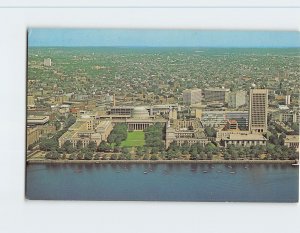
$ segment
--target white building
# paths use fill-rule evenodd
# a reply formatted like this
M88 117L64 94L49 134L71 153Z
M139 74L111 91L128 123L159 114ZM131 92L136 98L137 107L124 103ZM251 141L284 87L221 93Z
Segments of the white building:
M52 64L52 62L50 58L46 58L45 60L44 58L44 66L46 66L50 67Z
M228 102L228 106L231 108L237 108L246 104L246 91L235 91L237 92L233 92L229 94Z
M201 103L202 96L202 92L201 89L190 89L188 90L184 90L183 93L183 103L187 105L195 104L200 103Z

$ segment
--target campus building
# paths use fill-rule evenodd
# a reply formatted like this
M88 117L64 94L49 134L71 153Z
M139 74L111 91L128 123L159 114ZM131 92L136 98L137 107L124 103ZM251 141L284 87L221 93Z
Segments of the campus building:
M184 90L183 93L183 102L185 105L189 105L194 104L201 103L202 97L202 93L201 89L190 89L188 90Z
M194 144L199 143L205 146L209 141L204 132L204 130L201 126L201 122L197 119L193 119L195 120L175 120L172 125L171 125L169 121L166 127L166 148L168 148L172 142L176 142L176 144L181 146L182 144L187 143L190 145Z
M259 145L266 146L266 142L267 140L266 138L259 134L244 134L239 133L235 134L230 134L229 137L223 139L224 146L225 148L229 146L230 145L247 147Z
M228 102L229 89L221 88L209 88L204 90L204 96L205 100L207 103L212 102L219 102L224 103Z
M46 124L49 120L49 116L41 116L33 115L29 115L27 118L27 125L31 126L38 125L42 125Z
M232 92L229 94L228 103L228 107L233 108L240 108L238 107L242 106L246 104L246 91L235 91L237 92Z
M285 139L284 140L284 146L291 147L296 149L296 151L299 151L299 135L287 135Z
M157 123L161 123L164 125L166 124L167 120L163 118L152 116L149 115L149 111L145 107L139 106L141 107L134 107L132 114L130 118L126 119L123 122L127 124L129 132L130 131L142 131L149 127L149 126L154 124Z
M227 123L227 120L236 120L238 124L241 129L247 129L248 127L248 111L204 111L203 113L202 111L201 121L204 126L214 127L218 127L223 126Z
M68 131L61 136L58 141L59 141L59 147L63 147L62 146L66 141L70 141L72 144L74 148L75 148L79 140L80 141L82 142L83 147L87 146L91 141L94 141L98 146L102 140L106 141L109 135L113 128L112 122L107 120L103 121L93 120L95 119L91 118L85 117L87 118L83 118L77 119L77 120L68 130Z
M268 99L268 90L266 89L250 89L249 114L249 131L262 133L267 131L267 119Z
M44 66L46 66L50 67L52 64L52 60L49 58L44 59L44 63L43 61Z
M42 137L46 137L49 134L56 132L55 126L46 124L46 125L28 126L26 130L27 136L26 143L26 147L28 150L30 144L31 145L32 145L39 141Z

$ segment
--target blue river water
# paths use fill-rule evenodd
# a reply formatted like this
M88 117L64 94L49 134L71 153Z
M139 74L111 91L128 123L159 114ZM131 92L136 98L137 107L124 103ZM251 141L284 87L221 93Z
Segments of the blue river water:
M299 167L290 165L274 164L190 164L31 164L27 165L26 176L26 198L34 200L87 200L120 201L203 201L208 202L212 201L255 202L298 202L298 191Z

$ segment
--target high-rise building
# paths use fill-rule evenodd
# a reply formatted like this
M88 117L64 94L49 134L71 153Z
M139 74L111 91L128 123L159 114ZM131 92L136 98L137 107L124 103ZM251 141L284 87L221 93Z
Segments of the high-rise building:
M249 131L254 132L266 132L267 130L267 118L268 98L268 90L266 89L250 89L249 113Z
M201 89L190 89L183 91L183 103L187 105L195 104L200 103L201 103L202 96L202 92Z
M237 92L233 92L229 94L228 102L228 106L231 108L237 108L246 104L246 92L244 91L235 91Z
M226 103L228 101L229 89L221 88L209 88L204 90L204 95L205 101L209 103L210 102L219 102Z
M291 96L290 95L286 95L285 98L285 105L290 105L291 101Z

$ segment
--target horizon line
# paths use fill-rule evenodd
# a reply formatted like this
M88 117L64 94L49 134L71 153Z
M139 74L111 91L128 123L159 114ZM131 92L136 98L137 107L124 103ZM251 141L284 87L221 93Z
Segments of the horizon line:
M248 49L255 48L300 48L300 46L225 46L227 47L221 46L133 46L135 45L130 46L126 46L118 45L114 46L108 45L109 46L103 45L76 45L72 46L58 45L27 45L27 48L225 48L223 49L230 48L250 48Z

